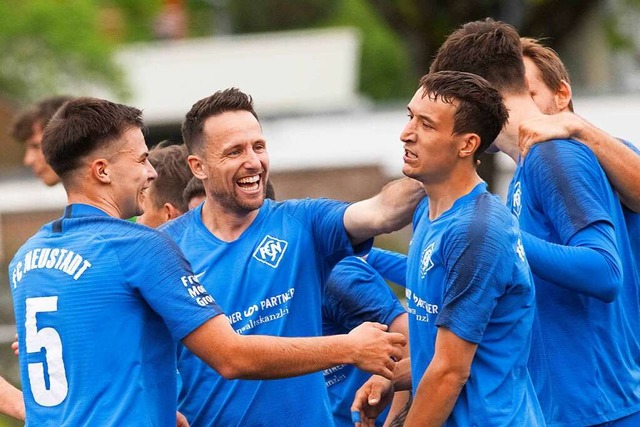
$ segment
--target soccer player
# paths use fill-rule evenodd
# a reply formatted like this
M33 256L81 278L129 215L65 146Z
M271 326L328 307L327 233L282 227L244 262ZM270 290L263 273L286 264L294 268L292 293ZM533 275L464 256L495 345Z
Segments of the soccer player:
M499 134L509 115L500 95L486 80L470 73L440 72L425 75L408 106L409 121L401 135L405 150L403 173L422 182L428 198L419 205L414 216L414 234L408 255L406 292L409 315L411 382L403 374L394 379L394 383L380 378L376 399L383 398L393 390L413 386L413 401L405 426L476 425L506 426L523 425L539 425L543 423L542 414L526 367L530 349L535 297L531 274L523 251L517 221L496 197L488 193L486 185L476 173L477 159ZM353 405L364 425L370 425L371 391L358 394Z
M452 33L441 47L431 67L430 71L451 70L474 72L486 78L500 91L510 112L510 120L494 144L518 163L509 189L508 206L519 219L525 250L536 284L537 310L529 368L547 423L555 426L618 425L640 425L640 338L636 320L639 315L638 286L640 282L620 201L592 151L577 141L560 139L533 146L525 160L519 159L518 128L523 121L544 117L531 97L526 84L520 37L511 25L487 19L466 24Z
M593 151L619 195L622 202L636 212L640 212L640 154L637 148L628 142L619 140L596 127L573 112L572 93L568 71L555 51L534 39L521 37L526 75L529 90L532 97L542 112L547 115L521 123L519 133L519 144L525 157L533 144L559 138L570 138L583 143Z
M237 89L227 89L197 102L187 114L182 127L183 138L190 153L189 162L193 175L203 181L207 199L201 205L162 227L180 246L202 283L214 293L236 332L241 335L260 334L283 336L318 336L322 335L321 302L324 285L333 266L343 257L368 251L371 236L398 229L409 222L413 209L425 193L417 183L407 179L391 183L376 197L350 205L332 200L291 200L276 202L264 199L269 168L268 147L250 97ZM256 425L277 423L283 419L292 425L332 425L332 416L322 372L278 381L228 381L195 358L187 349L181 348L179 358L179 370L184 384L178 406L191 423L202 425Z
M226 378L277 378L322 370L340 363L350 363L391 376L392 357L399 357L405 340L400 334L383 333L385 326L368 323L347 335L313 338L245 337L234 332L219 306L198 280L175 244L160 232L122 219L141 214L145 192L157 174L148 161L148 152L143 136L141 110L95 98L80 98L66 103L51 120L44 133L43 150L46 160L62 180L69 202L63 217L45 226L19 249L8 267L19 336L21 373L28 425L171 425L176 422L176 341L180 341ZM211 282L225 278L210 277Z
M401 333L408 336L406 311L395 296L379 273L360 257L350 256L340 261L333 269L326 284L322 298L322 327L323 335L333 335L341 333L347 333L365 321L373 321L389 325L389 331ZM371 376L353 366L344 364L324 370L325 383L327 387L335 425L345 427L353 425L349 409L356 391ZM403 285L406 269L406 256L373 247L365 259L374 258L381 269L400 280ZM406 404L409 397L407 391L396 394L391 408L378 416L376 425L382 426L388 414L392 419ZM186 203L199 205L206 194L200 180L194 177L195 183L190 183L184 193ZM265 199L275 200L275 193L272 183L268 180ZM408 347L405 347L403 357L408 357Z
M25 152L23 160L24 165L30 167L35 175L47 186L52 186L56 184L60 181L58 176L46 162L42 152L41 143L44 129L48 122L58 109L66 102L74 98L68 96L55 96L42 100L33 106L18 114L12 125L11 134L14 139L25 144Z
M184 201L183 193L192 176L187 161L188 154L185 145L171 145L163 146L159 144L149 152L149 161L156 171L158 177L150 184L143 202L143 214L137 218L135 222L154 228L185 213L188 209L188 204Z
M0 413L4 414L21 421L24 421L25 417L25 409L23 399L22 392L6 381L4 378L0 377Z

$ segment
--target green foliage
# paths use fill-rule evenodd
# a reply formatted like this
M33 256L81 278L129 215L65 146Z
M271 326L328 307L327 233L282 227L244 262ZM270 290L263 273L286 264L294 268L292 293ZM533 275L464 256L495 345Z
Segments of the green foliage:
M99 11L96 3L83 0L28 0L6 0L0 3L0 92L3 96L24 102L29 102L46 95L50 95L85 82L97 82L107 86L121 96L125 96L127 92L123 88L123 76L121 71L112 60L113 44L99 32Z
M335 25L352 26L359 29L362 39L362 55L360 71L360 91L375 100L382 100L405 99L412 94L417 86L418 77L414 72L407 46L386 24L375 12L365 0L348 0L340 2L336 15L329 23Z
M132 42L149 40L154 37L154 22L158 13L159 13L162 5L163 0L99 0L99 4L104 7L114 7L121 11L123 19L124 28L123 41Z
M245 33L289 30L306 28L318 26L318 24L334 15L337 6L344 2L336 0L264 0L260 1L250 0L236 0L228 2L233 19L233 26L234 32Z

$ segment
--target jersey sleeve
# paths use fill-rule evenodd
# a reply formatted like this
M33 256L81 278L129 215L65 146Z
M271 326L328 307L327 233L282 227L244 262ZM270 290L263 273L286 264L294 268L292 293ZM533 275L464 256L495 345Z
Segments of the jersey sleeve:
M389 280L401 286L406 286L407 255L374 247L369 253L366 259L368 264L381 275L384 279Z
M534 146L525 161L523 172L535 207L543 212L560 238L560 243L566 245L578 231L596 222L603 221L613 226L606 199L610 186L593 153L583 145L573 141L557 140Z
M149 230L144 235L132 240L136 243L118 248L118 254L127 282L131 288L139 292L144 300L161 316L175 339L180 340L207 321L223 312L212 297L193 275L191 268L178 246L168 236L154 230Z
M369 239L355 246L352 245L349 237L344 225L344 215L349 203L327 199L305 199L298 201L298 207L305 209L307 219L309 222L316 246L319 253L323 254L325 259L332 267L340 260L347 256L354 255L365 255L372 247L373 239Z
M323 299L323 316L345 328L351 330L366 321L378 322L389 325L396 317L406 311L381 276L374 271L366 262L356 257L348 257L336 265L327 282Z
M466 226L454 227L448 232L444 248L445 270L445 289L441 308L436 320L436 325L445 327L464 340L478 344L482 339L484 332L499 298L507 291L509 266L515 262L516 243L512 245L505 229L509 225L505 222L490 222L482 199L476 209L476 214Z

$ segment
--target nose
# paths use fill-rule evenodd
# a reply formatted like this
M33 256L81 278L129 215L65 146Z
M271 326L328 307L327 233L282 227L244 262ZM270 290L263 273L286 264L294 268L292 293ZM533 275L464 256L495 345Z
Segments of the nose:
M247 152L247 156L245 160L245 167L248 169L260 169L262 164L260 154L253 150L248 150Z
M156 179L158 175L155 169L147 159L148 167L148 180L151 181L155 180Z
M35 158L34 154L33 149L29 148L27 148L24 154L23 161L24 165L29 167L33 165L34 163Z
M410 120L405 126L400 136L401 141L406 142L413 142L415 139L415 129L413 124Z

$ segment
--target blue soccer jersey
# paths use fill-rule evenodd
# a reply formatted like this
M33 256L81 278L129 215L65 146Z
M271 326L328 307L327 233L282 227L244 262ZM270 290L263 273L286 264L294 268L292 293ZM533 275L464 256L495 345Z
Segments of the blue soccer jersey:
M343 217L347 205L341 201L307 200L276 202L266 200L252 224L233 242L221 241L208 230L201 220L202 205L163 227L182 249L200 280L215 296L238 334L261 334L286 337L322 335L321 302L324 285L332 268L341 259L354 253L344 226ZM263 381L247 380L225 380L184 348L180 348L178 366L183 382L179 400L179 409L193 425L232 426L238 425L269 426L285 422L290 425L332 425L332 416L322 372L285 379ZM369 250L370 241L362 249Z
M367 263L373 267L382 277L404 287L406 283L406 268L407 256L403 254L378 248L373 247L367 256Z
M347 333L365 321L377 322L389 325L399 316L407 311L405 310L384 280L368 263L357 257L347 257L335 266L326 284L322 303L323 335L331 335ZM324 371L325 382L328 389L336 427L353 427L350 408L356 392L371 375L351 365L340 365ZM376 425L382 426L388 412L388 408L377 418Z
M481 183L470 193L458 199L450 209L433 221L428 220L428 199L421 202L414 216L414 233L408 254L406 291L409 317L411 363L413 389L415 393L427 367L434 356L436 336L439 327L447 328L460 338L478 345L469 376L445 425L450 426L536 426L544 423L527 368L535 306L535 295L531 275L520 239L518 223L497 198L486 191L486 184Z
M638 294L639 278L631 247L630 235L620 203L592 152L580 143L568 140L556 140L534 146L526 160L518 165L509 190L508 204L519 219L521 229L536 237L558 245L569 246L576 235L593 228L601 231L594 244L602 248L598 251L618 257L622 268L622 285L616 299L610 304L588 295L592 289L572 290L534 274L537 298L537 311L529 368L548 424L555 426L593 425L620 418L640 410L640 346L638 320ZM572 265L568 265L556 274L565 274ZM532 262L533 271L538 269ZM543 272L555 276L553 272Z
M21 378L27 413L27 425L39 426L84 425L176 425L176 343L209 319L221 313L220 309L193 276L191 269L174 242L155 230L115 218L92 206L75 204L67 207L63 218L46 225L19 250L10 264L9 270L19 341Z

